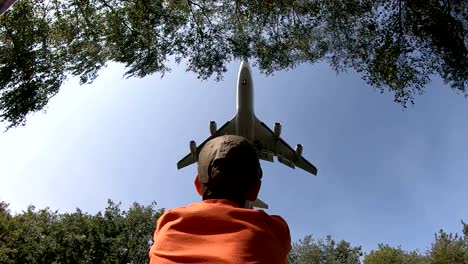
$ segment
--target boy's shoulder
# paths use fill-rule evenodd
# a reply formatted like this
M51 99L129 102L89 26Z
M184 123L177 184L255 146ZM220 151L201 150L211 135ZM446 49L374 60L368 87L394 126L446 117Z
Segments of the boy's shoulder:
M228 200L220 199L212 199L193 203L183 206L174 207L174 208L166 210L160 218L166 219L163 221L169 221L181 218L188 218L200 216L208 220L210 217L230 219L231 218L243 219L247 221L259 221L264 222L269 225L276 226L277 228L286 229L289 234L289 228L287 222L282 216L278 215L269 214L263 210L259 209L243 208L238 207L235 203Z

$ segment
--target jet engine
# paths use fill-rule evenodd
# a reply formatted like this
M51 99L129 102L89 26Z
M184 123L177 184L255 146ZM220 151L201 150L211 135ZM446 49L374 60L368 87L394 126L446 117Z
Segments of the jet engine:
M210 121L210 127L209 125L211 135L214 136L217 130L217 125L215 121Z
M274 134L277 138L280 137L281 131L281 124L278 122L276 122L274 126Z
M303 151L303 146L301 144L297 144L296 146L295 155L296 153L296 157L298 160L301 156Z
M192 140L189 145L190 147L190 151L193 157L196 157L197 151L197 149L196 142Z

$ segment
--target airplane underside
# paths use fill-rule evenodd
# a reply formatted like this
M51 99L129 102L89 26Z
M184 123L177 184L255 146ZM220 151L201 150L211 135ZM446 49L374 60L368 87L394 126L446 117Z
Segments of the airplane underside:
M317 175L317 168L308 161L302 156L303 148L302 144L297 144L295 149L289 146L281 137L281 123L275 123L272 130L257 118L254 113L253 100L253 84L250 67L247 62L242 62L239 70L237 92L237 111L235 116L218 129L215 121L211 121L209 125L210 136L202 143L198 147L194 140L190 141L190 153L180 160L177 164L178 169L179 169L197 162L198 158L198 154L205 143L209 140L217 136L229 134L233 134L242 136L252 141L256 148L259 158L266 161L273 162L276 155L278 162L294 169L298 167L314 175ZM260 200L252 202L254 207L264 208L268 208L267 204Z

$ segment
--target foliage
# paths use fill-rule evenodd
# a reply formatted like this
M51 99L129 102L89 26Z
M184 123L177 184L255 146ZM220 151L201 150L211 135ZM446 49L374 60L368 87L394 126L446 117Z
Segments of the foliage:
M63 47L54 45L52 37L53 31L53 24L47 10L44 5L36 4L32 1L20 1L13 6L12 11L8 11L0 17L0 101L1 121L9 121L11 126L16 126L24 123L27 114L41 110L46 106L50 98L58 92L65 77L64 59L60 56L65 52Z
M325 240L322 239L315 241L310 234L297 242L293 243L292 249L289 255L289 264L302 264L302 263L319 264L325 263L330 264L359 264L362 254L361 247L352 247L349 242L343 240L337 243L328 235Z
M163 75L170 70L166 61L186 62L187 70L194 72L202 79L214 78L221 81L227 65L231 60L248 59L265 74L291 69L303 63L327 62L335 71L352 70L358 72L369 84L382 91L389 90L395 94L395 101L405 106L409 102L413 103L414 96L422 92L433 76L439 76L456 91L466 95L468 72L468 2L447 0L385 0L313 1L283 0L279 1L262 0L210 1L188 0L23 0L17 2L12 9L0 17L0 121L8 123L8 128L25 124L27 115L44 109L68 76L78 76L81 84L90 83L98 76L98 72L110 61L125 64L125 77L142 77L156 73Z
M448 234L442 230L437 234L431 248L424 254L417 251L406 251L398 247L392 247L386 244L379 244L377 249L371 251L364 255L360 246L352 247L349 242L343 240L337 243L328 235L325 240L322 239L316 240L310 235L308 235L293 244L289 257L289 264L352 264L356 263L373 264L468 264L468 226L462 221L463 229L463 236Z
M151 244L156 222L165 209L155 209L155 201L146 207L134 202L127 211L122 211L119 204L109 200L106 209L93 215L83 212L78 207L74 213L59 213L48 208L37 210L34 206L30 206L24 211L18 214L12 214L8 208L8 204L0 201L0 263L147 263L149 248ZM363 258L363 264L468 264L468 226L463 222L463 235L453 234L448 234L442 230L437 234L431 248L424 254L414 251L407 251L384 244L379 244L377 248L364 255L360 246L352 246L349 242L342 240L337 242L328 236L324 239L314 239L310 234L293 243L288 259L290 264L359 264Z
M11 215L7 204L3 202L0 205L0 263L148 263L148 253L157 218L162 214L162 209L156 210L154 202L147 206L142 206L135 202L127 211L120 210L120 205L109 200L108 205L103 213L99 212L93 216L78 209L73 213L60 213L46 209L36 210L34 206L28 207L26 211L16 215Z
M457 234L448 234L441 229L438 234L435 235L435 241L432 245L431 251L429 252L430 262L432 264L464 264L468 263L468 225L463 223L464 229L463 227L464 236L460 236Z
M390 247L389 245L379 244L377 250L372 250L369 254L365 256L364 264L429 264L427 257L420 254L416 251L407 252L401 249L400 247L396 248Z

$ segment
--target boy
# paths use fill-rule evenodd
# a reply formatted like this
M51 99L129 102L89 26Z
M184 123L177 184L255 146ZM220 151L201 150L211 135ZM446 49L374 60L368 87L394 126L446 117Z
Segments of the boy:
M291 247L291 240L288 225L281 216L269 215L261 210L252 209L249 202L256 200L261 185L262 171L254 146L245 138L233 135L226 135L214 138L207 142L200 151L198 159L198 174L195 178L195 184L197 191L202 197L202 202L195 203L184 207L175 208L167 211L158 219L153 244L150 250L150 264L163 263L287 263L287 257Z

